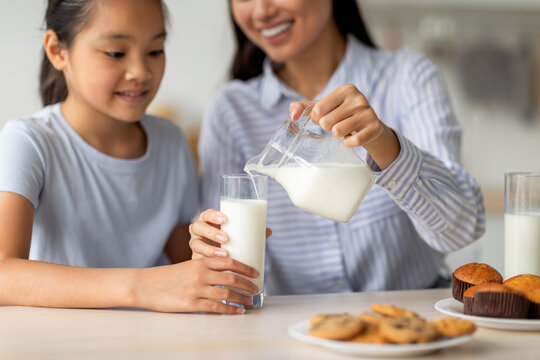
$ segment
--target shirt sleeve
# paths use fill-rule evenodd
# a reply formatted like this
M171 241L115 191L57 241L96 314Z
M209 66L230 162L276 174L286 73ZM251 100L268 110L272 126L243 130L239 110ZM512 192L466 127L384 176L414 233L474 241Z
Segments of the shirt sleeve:
M482 193L479 184L460 164L460 152L462 131L454 116L442 79L436 67L425 57L421 56L413 65L401 90L400 98L404 100L404 112L401 132L395 131L402 149L396 160L382 172L369 155L367 160L370 167L376 171L376 184L384 188L402 209L408 213L415 227L425 242L438 251L447 252L459 249L478 239L485 232L485 212Z
M227 125L230 122L225 121L225 116L229 119L233 118L235 114L228 114L224 106L219 106L219 102L223 100L219 93L216 98L208 104L205 110L198 148L202 179L202 205L203 209L214 209L219 210L220 180L220 175L225 174L242 172L246 161L242 158L242 153L237 146L237 142L234 135Z
M33 204L34 208L38 207L40 193L42 188L45 176L45 166L44 155L35 137L24 127L22 122L14 120L5 124L0 134L0 191L3 191L16 193L26 198Z

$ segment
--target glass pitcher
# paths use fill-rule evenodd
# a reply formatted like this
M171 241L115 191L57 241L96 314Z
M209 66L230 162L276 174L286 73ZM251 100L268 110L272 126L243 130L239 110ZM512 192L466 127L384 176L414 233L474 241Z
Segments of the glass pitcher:
M262 153L254 157L247 162L244 169L247 173L256 172L269 176L278 182L286 191L293 204L309 212L340 222L348 222L356 211L373 184L375 179L374 173L351 148L346 147L340 138L330 135L321 135L303 129L311 117L305 115L308 107L298 121L294 121L288 116L274 134Z

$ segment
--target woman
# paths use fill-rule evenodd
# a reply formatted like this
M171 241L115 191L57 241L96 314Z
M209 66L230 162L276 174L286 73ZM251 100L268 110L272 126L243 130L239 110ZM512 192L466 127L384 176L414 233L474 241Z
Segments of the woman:
M217 93L208 106L201 135L199 151L203 174L203 207L218 208L219 174L242 171L246 161L260 152L288 112L295 120L309 104L314 104L308 129L315 132L333 134L340 137L362 157L376 174L375 184L351 220L343 225L295 208L281 186L272 181L269 187L268 225L274 233L267 243L265 292L269 294L290 294L423 288L439 286L444 266L444 254L466 246L480 237L484 231L484 211L482 193L477 183L460 165L461 129L455 118L441 77L436 67L424 56L406 48L393 52L376 49L369 36L354 0L266 0L231 0L231 8L235 26L237 48L232 71L233 80ZM191 246L195 257L228 255L215 244L227 242L227 235L217 228L224 220L223 214L208 209L192 227Z

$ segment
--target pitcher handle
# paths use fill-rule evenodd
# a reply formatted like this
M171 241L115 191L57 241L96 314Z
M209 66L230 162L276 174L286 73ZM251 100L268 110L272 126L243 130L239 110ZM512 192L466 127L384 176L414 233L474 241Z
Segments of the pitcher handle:
M311 119L310 116L305 115L307 111L311 109L314 105L314 104L311 105L307 107L306 107L297 121L299 125L303 128L304 128L308 121ZM305 120L301 120L304 118L306 118Z

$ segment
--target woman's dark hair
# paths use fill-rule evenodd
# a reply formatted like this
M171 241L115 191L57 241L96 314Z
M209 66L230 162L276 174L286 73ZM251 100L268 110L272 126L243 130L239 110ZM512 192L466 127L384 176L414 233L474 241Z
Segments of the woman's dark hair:
M53 30L57 35L60 45L64 48L69 48L72 44L76 34L84 28L90 19L92 8L94 1L86 0L49 0L44 20L47 30ZM44 51L43 50L41 69L39 78L40 82L39 90L42 102L44 106L56 103L66 99L68 92L66 82L63 73L57 70L53 67Z
M90 20L95 2L94 0L49 0L44 20L47 30L53 30L57 36L60 44L64 49L69 49L78 33L87 25ZM68 90L64 76L62 72L55 69L43 50L41 69L39 79L40 84L39 91L43 106L45 106L65 100L68 94ZM168 11L166 6L162 0L160 0L165 23L168 23Z
M259 75L262 73L263 64L266 54L248 39L232 18L232 8L230 12L232 21L234 25L234 34L237 47L231 70L231 78L235 79L246 80ZM344 37L348 34L351 34L364 44L375 49L376 47L368 32L357 4L355 0L333 0L333 17L339 31Z

